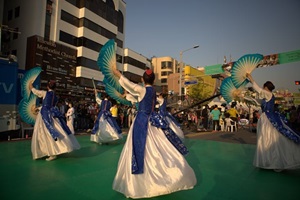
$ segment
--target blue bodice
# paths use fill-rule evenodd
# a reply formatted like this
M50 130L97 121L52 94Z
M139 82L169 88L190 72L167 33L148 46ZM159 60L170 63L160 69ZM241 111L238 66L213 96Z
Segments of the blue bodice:
M142 112L146 114L147 115L149 115L154 111L154 107L156 103L156 93L153 87L146 87L146 92L145 96L139 103L139 105L138 112Z
M110 111L111 106L111 102L107 100L103 100L101 103L100 110L103 111Z
M56 104L58 100L55 94L54 95L54 91L47 91L45 98L44 97L42 105L44 108L44 106L48 108L49 109L55 105L56 105Z
M271 99L271 101L270 99L267 103L266 99L263 99L262 102L261 106L262 110L262 112L266 112L266 111L270 112L274 112L275 98L273 94Z

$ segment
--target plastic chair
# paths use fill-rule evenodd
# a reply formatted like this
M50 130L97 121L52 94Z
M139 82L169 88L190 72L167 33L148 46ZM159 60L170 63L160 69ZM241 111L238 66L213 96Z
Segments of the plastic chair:
M230 132L238 131L237 130L237 124L235 121L234 123L230 125ZM228 128L229 128L229 127L228 126Z
M249 120L247 119L240 119L238 123L239 123L239 125L244 129L248 124L249 126Z

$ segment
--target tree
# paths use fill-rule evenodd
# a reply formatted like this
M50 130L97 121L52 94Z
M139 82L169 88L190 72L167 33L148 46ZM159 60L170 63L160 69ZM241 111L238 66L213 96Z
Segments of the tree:
M197 102L207 98L210 96L211 90L210 92L207 88L209 85L204 82L202 78L199 78L198 80L198 84L197 84L190 86L189 85L188 93L187 93L191 99L192 97L192 99Z

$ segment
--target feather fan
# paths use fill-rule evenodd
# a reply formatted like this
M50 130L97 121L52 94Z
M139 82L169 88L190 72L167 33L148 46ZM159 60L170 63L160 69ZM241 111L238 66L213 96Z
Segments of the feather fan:
M21 94L23 98L24 99L28 100L31 92L29 89L29 84L32 84L36 79L39 75L42 70L41 67L36 67L27 71L21 79L20 81L21 83Z
M103 80L103 81L105 84L106 85L105 88L106 93L112 98L118 102L124 105L128 105L130 106L133 104L129 101L128 101L124 95L118 91L113 87L110 85L106 83L106 79ZM123 88L122 90L124 91Z
M248 82L244 82L240 87L241 88L236 88L233 83L231 77L228 77L223 80L221 85L220 88L220 92L222 96L225 100L228 104L229 103L233 100L238 100L242 98L243 98L242 93L242 89L247 83Z
M234 62L234 64L231 71L231 76L233 85L237 88L238 88L244 84L246 84L249 82L246 76L247 73L251 73L257 66L262 59L263 59L263 55L257 54L249 54L241 57L238 61Z
M27 99L23 98L19 103L18 107L19 113L21 118L25 123L33 125L35 124L36 116L38 111L36 109L36 103L37 99L36 95L32 95L34 94L30 95L29 99Z
M116 56L115 43L113 39L110 39L109 41L104 44L99 53L97 63L100 70L104 76L106 80L106 84L107 84L114 88L120 93L122 93L122 88L118 81L119 78L114 75L113 72L113 68L116 68Z

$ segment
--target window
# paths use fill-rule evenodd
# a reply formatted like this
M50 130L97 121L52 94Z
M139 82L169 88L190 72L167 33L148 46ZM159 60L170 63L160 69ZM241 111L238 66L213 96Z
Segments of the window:
M118 29L119 32L123 33L123 31L124 21L123 14L120 10L118 13L117 25Z
M83 26L86 27L91 30L107 38L116 38L116 34L113 33L106 29L91 21L85 18L83 20Z
M9 10L8 13L8 21L12 20L13 14L13 10Z
M161 83L167 83L167 79L161 79Z
M20 15L20 6L19 6L15 8L15 18L19 17Z
M62 20L71 24L77 27L79 27L79 19L76 17L63 10L61 10L61 20Z
M77 6L77 1L75 0L66 0L66 1L75 6Z
M169 74L166 72L161 72L161 76L167 76Z
M125 56L124 59L124 63L126 63L132 65L136 67L144 70L146 68L146 64L132 58L127 56Z
M60 32L59 40L74 46L77 46L77 38L74 36L65 32L61 31Z
M50 30L51 24L51 14L46 14L45 25L45 27L44 38L48 40L50 39L50 32L51 28Z
M88 58L82 57L77 57L77 65L80 66L84 66L91 69L99 70L98 65L97 67L97 62Z

